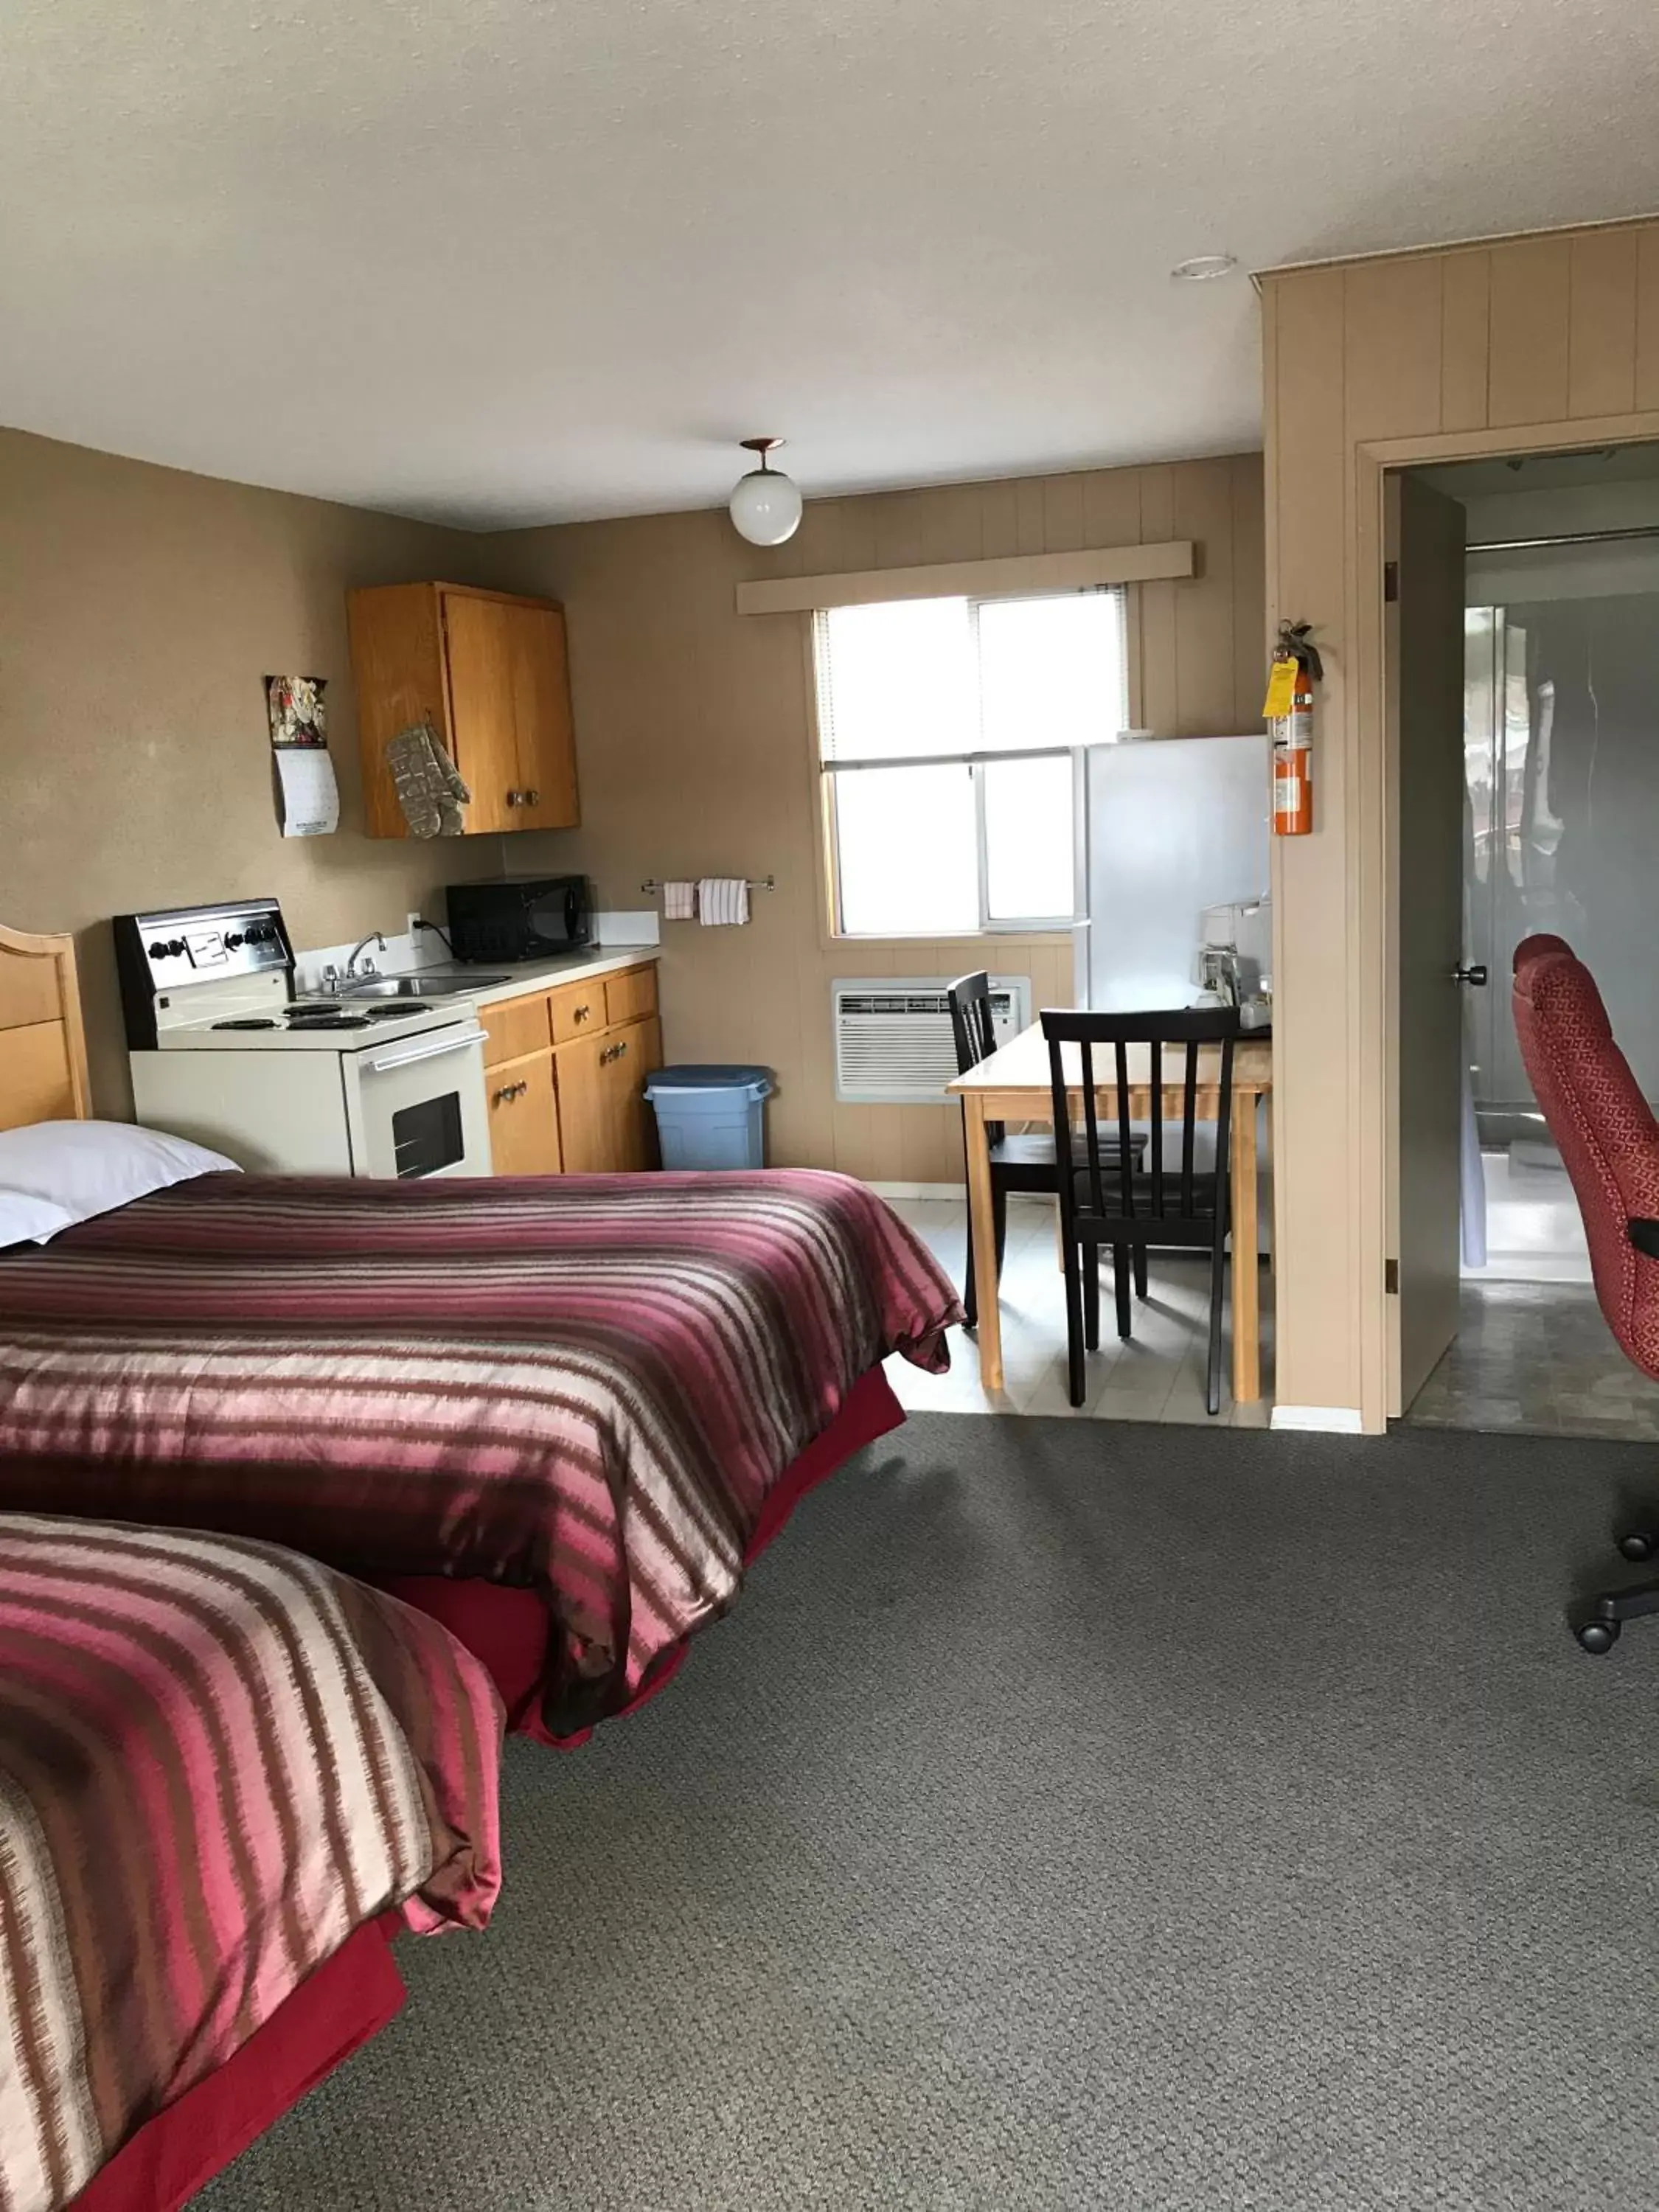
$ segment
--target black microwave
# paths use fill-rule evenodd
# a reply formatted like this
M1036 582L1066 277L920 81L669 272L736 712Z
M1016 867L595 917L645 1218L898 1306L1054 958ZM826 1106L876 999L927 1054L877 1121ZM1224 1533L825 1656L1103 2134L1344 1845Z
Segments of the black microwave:
M592 888L584 876L556 876L487 880L450 885L446 893L449 932L454 957L464 962L489 963L528 961L584 947L592 941Z

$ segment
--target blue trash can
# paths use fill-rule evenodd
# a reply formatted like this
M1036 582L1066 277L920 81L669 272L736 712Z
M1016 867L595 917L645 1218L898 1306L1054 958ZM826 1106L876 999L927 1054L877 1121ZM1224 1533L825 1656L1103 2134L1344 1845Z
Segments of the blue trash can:
M659 1136L663 1167L667 1170L727 1170L764 1166L764 1102L773 1088L769 1070L757 1066L688 1064L663 1067L648 1077L644 1095L653 1105Z

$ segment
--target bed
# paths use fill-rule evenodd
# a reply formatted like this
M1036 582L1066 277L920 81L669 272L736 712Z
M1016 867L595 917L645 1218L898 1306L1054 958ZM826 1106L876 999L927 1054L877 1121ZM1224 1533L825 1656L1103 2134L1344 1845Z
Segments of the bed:
M0 1515L0 2198L11 2212L169 2212L398 2007L403 1990L386 1942L397 1926L424 1933L484 1925L500 1884L496 1805L501 1713L486 1670L434 1620L282 1547L240 1538L46 1516Z
M747 1565L805 1487L902 1415L879 1370L891 1352L939 1370L960 1303L932 1256L866 1186L838 1174L805 1171L390 1182L206 1175L0 1257L0 1509L51 1510L227 1529L291 1545L389 1586L443 1616L493 1667L516 1729L565 1743L661 1686L697 1630L730 1608ZM0 1033L9 1004L33 1009L34 1078L17 1099L0 1076L0 1125L86 1113L71 959L65 942L36 939L7 961L0 937Z

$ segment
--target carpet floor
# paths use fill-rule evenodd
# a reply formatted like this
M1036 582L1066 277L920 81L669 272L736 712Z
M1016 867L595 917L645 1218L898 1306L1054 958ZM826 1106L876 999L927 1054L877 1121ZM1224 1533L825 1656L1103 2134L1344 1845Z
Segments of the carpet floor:
M196 2200L204 2212L854 2212L854 2208L1305 2212L1552 2212L1596 2202L1659 2209L1659 1622L1633 1624L1610 1658L1583 1656L1563 1626L1571 1592L1629 1576L1607 1543L1624 1504L1659 1486L1652 1446L1407 1430L1376 1440L939 1415L916 1417L814 1495L665 1696L569 1757L510 1745L506 1766L506 1891L489 1934L399 1946L410 1997L402 2018Z

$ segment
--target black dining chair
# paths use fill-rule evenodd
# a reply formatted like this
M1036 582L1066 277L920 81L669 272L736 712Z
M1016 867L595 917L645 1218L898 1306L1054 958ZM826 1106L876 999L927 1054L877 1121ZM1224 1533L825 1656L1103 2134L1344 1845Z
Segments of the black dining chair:
M1099 1348L1098 1249L1113 1251L1118 1334L1126 1340L1133 1334L1127 1263L1132 1254L1142 1267L1148 1246L1209 1249L1211 1265L1206 1407L1212 1416L1220 1409L1222 1311L1231 1200L1229 1170L1234 1048L1242 1032L1236 1007L1124 1012L1044 1010L1040 1018L1048 1048L1056 1127L1068 1120L1070 1091L1080 1084L1083 1114L1080 1161L1059 1193L1065 1254L1070 1402L1079 1407L1085 1400L1085 1350ZM1144 1173L1127 1149L1131 1132L1129 1052L1145 1048L1149 1094L1150 1158ZM1198 1093L1217 1090L1214 1165L1209 1172L1195 1170ZM1180 1165L1165 1167L1164 1085L1180 1085ZM1103 1088L1116 1092L1115 1131L1103 1136L1097 1092ZM1218 1065L1199 1083L1200 1053L1206 1045L1218 1049ZM1076 1048L1078 1074L1067 1084L1067 1047ZM1164 1058L1169 1048L1180 1048L1173 1063Z
M1060 1197L1060 1183L1052 1131L1033 1135L1008 1135L1002 1122L986 1124L993 1198L997 1273L1000 1275L1006 1243L1007 1195L1012 1192ZM965 1073L997 1049L988 973L982 970L962 975L949 986L949 999L958 1073ZM977 1316L971 1222L968 1232L964 1295L965 1326L974 1328ZM1139 1296L1146 1296L1146 1257L1143 1249L1136 1257L1135 1286ZM1147 1138L1137 1133L1131 1139L1137 1162L1146 1154Z

